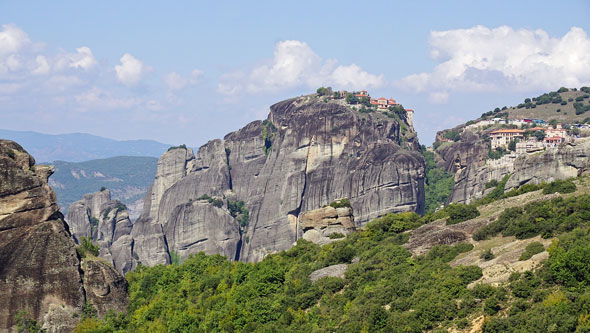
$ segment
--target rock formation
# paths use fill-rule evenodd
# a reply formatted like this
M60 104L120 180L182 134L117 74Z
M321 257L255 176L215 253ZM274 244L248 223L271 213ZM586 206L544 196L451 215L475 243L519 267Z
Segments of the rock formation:
M461 135L461 140L446 146L441 147L437 151L441 159L440 164L446 171L454 175L455 184L448 202L468 203L487 194L486 184L493 180L499 181L506 175L511 175L505 187L506 191L527 183L535 183L548 182L558 179L564 179L581 175L590 169L590 139L578 139L570 143L566 143L554 148L548 148L543 152L517 155L513 154L506 155L497 160L488 159L488 143L484 140L485 133L476 134L465 130ZM444 132L438 132L437 140L441 139Z
M583 139L579 139L570 143L566 143L556 148L550 149L540 154L536 154L522 158L518 158L514 164L514 172L509 179L506 185L507 190L529 183L538 184L542 182L550 182L556 179L566 179L572 177L577 177L587 173L590 169L590 137Z
M98 192L84 195L82 199L70 205L66 218L66 222L70 227L71 231L77 242L83 237L88 237L100 247L100 256L113 264L115 268L125 273L131 270L137 265L136 261L133 257L133 247L134 243L131 235L132 225L126 208L119 200L111 200L111 192L107 189L103 189Z
M355 216L354 227L361 226L372 218L392 212L413 211L421 212L423 208L423 188L424 164L413 128L404 120L380 113L362 114L346 106L323 102L315 94L281 102L272 106L267 120L252 122L241 129L225 136L224 140L213 140L200 147L196 155L189 148L177 147L166 152L159 160L156 178L147 195L142 215L134 225L131 235L135 243L134 248L141 262L148 265L170 262L170 251L183 257L196 251L224 254L231 258L247 261L256 261L271 253L289 248L304 233L299 228L301 215L305 212L320 208L339 198L349 198ZM242 201L244 210L233 212L231 206ZM206 203L199 199L210 197Z
M305 212L299 217L299 229L301 230L303 239L322 245L337 240L334 236L343 237L356 230L352 208L348 207L337 207L328 206ZM338 200L334 203L341 203Z
M82 281L82 271L79 257L76 251L75 243L58 209L54 192L46 181L53 171L49 166L36 166L33 158L19 145L11 141L0 140L0 331L13 330L17 322L17 314L23 310L49 332L70 332L75 324L75 314L79 314L87 300L93 305L93 300L86 298L87 294ZM119 302L126 303L127 283L121 282L108 292L118 293ZM104 274L96 274L85 278L85 282L92 284L96 281L106 280ZM96 266L104 266L104 263L97 262Z

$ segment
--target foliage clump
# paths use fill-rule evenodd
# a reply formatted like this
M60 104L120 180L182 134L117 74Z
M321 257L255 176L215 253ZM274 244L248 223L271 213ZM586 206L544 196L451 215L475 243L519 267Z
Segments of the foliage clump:
M221 208L225 202L221 199L214 198L206 194L205 194L200 197L196 199L199 200L205 200L207 201L214 206L218 208Z
M454 184L454 177L443 169L438 167L433 152L427 151L425 147L421 147L421 151L425 160L425 178L424 182L425 198L425 213L434 213L437 208L446 203L452 191Z
M451 203L444 208L444 212L448 215L446 222L448 225L455 224L469 220L478 217L480 214L476 206L472 204Z
M582 195L580 196L567 198L559 197L549 200L533 202L522 207L513 207L505 209L496 221L478 230L473 237L476 240L483 240L500 233L505 237L510 236L514 236L518 239L525 239L540 235L545 238L552 237L556 232L558 233L570 231L579 226L586 225L590 220L590 195Z
M351 204L348 198L344 198L333 201L328 205L334 208L344 208L351 207Z
M184 144L180 144L182 145L174 146L169 147L167 151L175 150L176 149L187 149L187 146Z
M95 257L99 255L99 247L96 245L94 245L90 237L80 237L79 243L80 241L80 243L76 248L77 253L78 253L81 258L86 258L88 254L95 256Z
M249 223L249 212L245 206L245 202L243 201L234 201L228 200L227 202L227 206L231 216L233 217L237 220L241 227L246 227Z
M543 194L549 194L558 192L561 193L571 193L576 191L576 186L571 179L567 179L569 180L556 180L546 185L543 190Z
M521 261L530 259L533 256L544 251L545 251L545 249L542 243L538 242L533 242L529 244L519 258Z

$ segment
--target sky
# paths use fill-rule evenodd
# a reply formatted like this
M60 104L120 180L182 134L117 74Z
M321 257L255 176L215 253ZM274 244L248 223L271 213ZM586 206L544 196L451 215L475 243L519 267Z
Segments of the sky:
M27 130L53 134L80 132L116 139L151 139L166 143L198 146L242 127L251 121L266 118L272 104L291 97L312 93L320 86L330 86L337 90L368 90L373 97L392 97L407 108L415 109L414 124L422 144L431 145L436 131L455 126L495 108L519 104L523 99L562 87L579 87L590 84L590 1L366 1L99 1L0 1L0 129Z

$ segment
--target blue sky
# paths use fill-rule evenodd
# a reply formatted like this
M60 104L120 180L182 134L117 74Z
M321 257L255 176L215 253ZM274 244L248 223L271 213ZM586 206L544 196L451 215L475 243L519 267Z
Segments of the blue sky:
M55 133L84 132L116 139L153 139L172 144L186 143L194 147L239 128L253 120L265 118L270 105L283 99L313 92L318 86L329 85L337 89L367 89L374 96L393 97L405 106L416 109L415 122L422 143L430 144L436 131L462 123L498 106L518 104L522 99L564 86L590 85L590 2L586 1L429 1L421 2L373 1L364 3L349 1L156 2L74 1L42 2L0 1L0 128Z

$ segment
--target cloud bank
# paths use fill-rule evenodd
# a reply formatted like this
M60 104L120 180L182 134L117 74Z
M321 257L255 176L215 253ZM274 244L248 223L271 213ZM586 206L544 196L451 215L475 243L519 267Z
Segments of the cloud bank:
M448 91L497 92L508 90L530 91L535 90L554 90L560 86L577 87L590 84L590 36L581 28L573 27L561 38L550 37L544 30L515 29L505 26L492 29L480 25L473 28L431 32L429 42L431 49L431 57L439 63L432 71L412 74L396 82L396 86L419 92L430 91L430 100L434 103L445 103L448 99Z
M276 44L273 58L265 64L246 70L239 71L223 75L218 85L218 92L228 95L232 95L240 93L270 93L298 87L315 88L322 86L332 86L337 89L358 89L384 86L385 82L383 75L370 74L357 65L339 65L337 59L323 59L311 49L307 43L295 40L286 40Z

